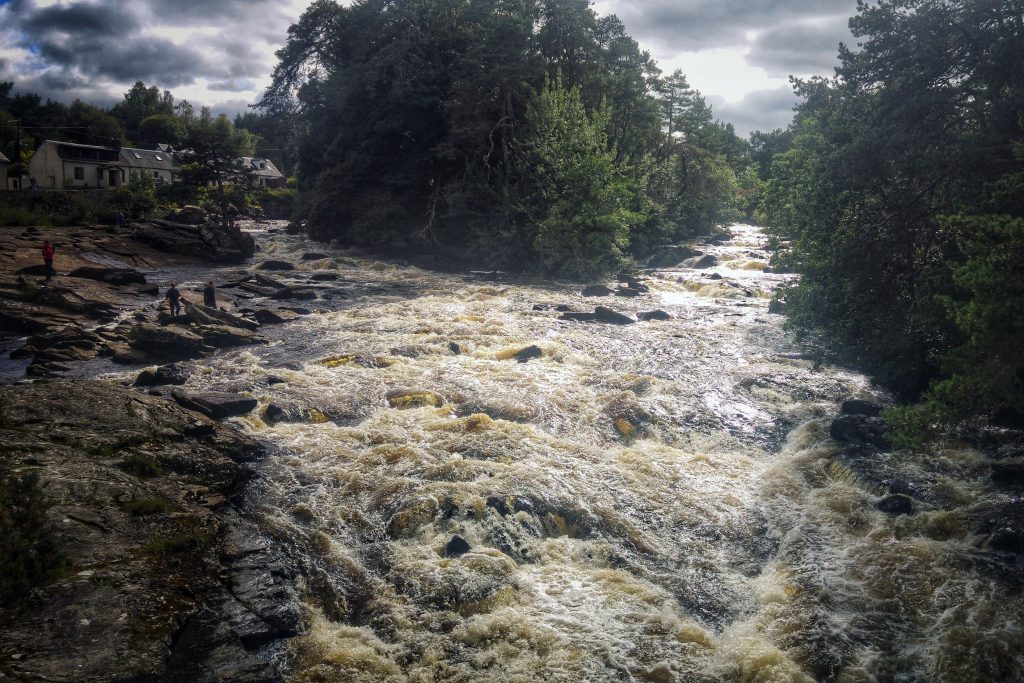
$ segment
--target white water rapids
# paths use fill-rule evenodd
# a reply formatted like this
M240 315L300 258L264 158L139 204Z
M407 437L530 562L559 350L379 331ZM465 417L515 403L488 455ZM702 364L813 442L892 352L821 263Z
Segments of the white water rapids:
M729 243L708 248L721 260L713 269L660 269L646 281L652 291L639 297L582 298L578 288L537 281L489 281L360 259L284 234L260 235L265 257L300 263L285 279L331 270L341 279L324 285L349 294L311 304L315 312L287 325L263 329L273 343L196 362L191 388L237 387L283 410L287 419L269 425L254 412L243 427L278 450L263 462L249 493L250 511L301 565L308 628L287 647L295 681L970 681L1010 681L1024 676L1020 585L1006 578L966 521L977 501L997 498L981 455L958 445L928 456L905 453L880 456L890 470L927 485L931 496L914 515L890 516L872 507L883 490L846 465L828 435L828 423L844 397L881 398L862 375L815 361L782 330L782 316L767 314L770 293L790 276L766 273L765 239L755 227L739 225ZM661 308L673 318L622 326L566 321L541 304L587 311L601 304L629 314ZM444 550L455 534L468 541L469 552L450 556ZM521 364L511 356L533 344L543 355ZM301 254L314 249L328 257L300 262Z

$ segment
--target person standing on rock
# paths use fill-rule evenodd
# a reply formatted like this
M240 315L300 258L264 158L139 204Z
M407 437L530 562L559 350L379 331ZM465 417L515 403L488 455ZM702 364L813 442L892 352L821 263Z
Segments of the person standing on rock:
M216 294L214 284L212 280L209 280L204 291L204 305L210 308L217 308L216 299Z
M165 298L169 303L172 315L177 316L180 314L181 306L180 307L181 295L176 287L176 283L171 283L171 284L166 293Z
M42 248L42 253L45 269L45 280L48 284L50 282L54 273L53 262L55 249L49 240L44 240Z

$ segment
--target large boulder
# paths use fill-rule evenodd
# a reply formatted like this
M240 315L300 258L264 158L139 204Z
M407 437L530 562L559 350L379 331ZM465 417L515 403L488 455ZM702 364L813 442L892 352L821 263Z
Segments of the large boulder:
M701 256L702 252L698 251L687 245L673 245L662 248L662 251L652 256L648 261L648 265L653 268L670 268L680 264L685 260L697 256Z
M278 271L288 271L296 269L293 263L281 260L266 260L259 264L258 268L261 270Z
M68 277L91 279L116 285L139 284L146 284L146 278L141 272L128 268L93 267L87 266L78 268L68 273Z
M188 372L176 364L169 364L160 366L154 369L147 369L142 371L137 377L133 386L147 387L165 385L182 385L187 381L189 374Z
M174 326L165 326L149 323L142 323L133 327L129 333L130 346L134 349L143 352L153 357L170 360L185 360L199 357L208 353L211 349L204 341L203 337L189 330Z
M176 389L172 391L172 395L176 402L184 407L201 413L213 419L220 419L248 414L257 406L257 400L252 398L229 393L208 391L200 392L188 392Z
M190 225L199 225L207 222L208 218L207 212L200 207L193 205L187 205L178 209L170 211L166 216L167 220Z
M282 324L296 319L301 316L296 312L284 309L259 309L254 312L255 318L262 324Z
M607 307L599 306L594 310L595 319L599 322L610 324L622 325L636 323L634 319L624 314L615 311Z
M278 300L313 300L317 299L317 293L316 289L309 287L284 287L275 291L270 297Z
M882 406L878 404L861 399L851 398L843 401L839 412L844 415L860 415L868 417L880 417L882 410Z
M717 257L711 254L707 254L702 256L684 260L684 264L687 268L698 269L709 268L718 265L718 261Z
M217 262L239 263L255 254L255 241L251 234L242 231L236 227L213 223L194 225L163 220L153 220L132 225L132 237L159 250L186 255Z
M638 313L637 318L642 321L663 321L672 319L671 315L665 311L659 309L651 311L643 312Z

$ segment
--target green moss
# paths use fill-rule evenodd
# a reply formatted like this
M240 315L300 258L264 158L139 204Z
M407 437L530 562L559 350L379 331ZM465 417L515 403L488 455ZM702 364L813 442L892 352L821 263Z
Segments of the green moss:
M184 531L150 542L143 547L144 554L164 556L188 554L205 548L210 545L214 537L212 533L200 531Z
M150 456L135 454L134 453L115 465L120 469L141 478L148 478L160 476L164 473L158 462Z
M176 507L173 502L165 498L159 497L153 497L149 498L141 498L124 503L120 506L123 511L133 515L143 516L147 515L164 513L174 511Z

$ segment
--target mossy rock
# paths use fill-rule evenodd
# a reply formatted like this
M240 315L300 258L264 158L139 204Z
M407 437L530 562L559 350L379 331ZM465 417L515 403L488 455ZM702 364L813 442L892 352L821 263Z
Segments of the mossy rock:
M426 407L441 407L445 402L444 398L438 394L430 391L412 390L393 390L386 393L386 399L391 407L399 409L404 409Z

